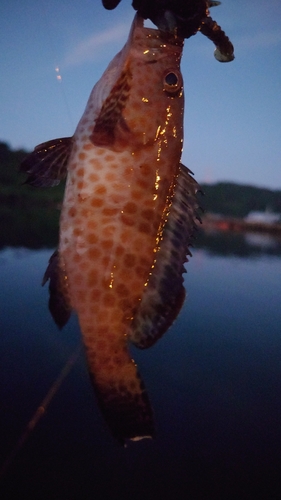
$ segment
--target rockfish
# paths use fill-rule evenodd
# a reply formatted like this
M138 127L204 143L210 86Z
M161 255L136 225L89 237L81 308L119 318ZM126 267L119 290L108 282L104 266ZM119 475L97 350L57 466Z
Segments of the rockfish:
M114 435L121 440L153 436L154 428L151 407L135 363L131 358L128 347L129 341L140 348L148 348L166 331L176 317L184 301L183 272L197 217L197 184L188 171L180 162L183 142L183 120L184 106L183 81L180 69L183 40L173 34L143 27L143 18L136 14L128 40L124 47L114 58L92 91L85 110L73 137L57 139L37 146L22 164L22 169L29 174L27 182L35 186L54 186L67 175L65 193L61 213L59 247L50 260L44 279L49 280L50 298L49 307L56 323L61 327L68 321L72 308L77 312L91 378L102 412Z

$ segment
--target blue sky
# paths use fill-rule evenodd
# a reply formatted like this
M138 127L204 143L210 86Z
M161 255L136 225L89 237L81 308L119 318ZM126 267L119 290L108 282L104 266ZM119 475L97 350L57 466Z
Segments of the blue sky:
M218 63L213 56L213 44L199 33L185 42L182 66L185 88L185 123L183 163L193 171L198 182L214 182L223 180L281 189L281 0L224 0L222 5L211 10L212 15L231 39L235 47L235 61L227 64ZM0 0L0 140L6 142L13 148L24 148L30 150L39 143L53 138L72 135L85 107L90 91L116 52L121 49L127 37L134 12L131 6L131 0L125 0L113 11L106 11L101 4L101 0L49 0L45 2L37 0Z

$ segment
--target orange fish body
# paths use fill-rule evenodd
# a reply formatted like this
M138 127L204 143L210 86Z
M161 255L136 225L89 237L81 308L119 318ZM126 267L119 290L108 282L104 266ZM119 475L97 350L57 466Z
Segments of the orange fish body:
M33 153L46 167L51 156L68 151L64 161L67 172L67 181L61 215L59 249L51 260L44 279L50 279L50 308L57 323L63 326L73 308L77 312L91 377L104 415L115 436L122 440L142 438L153 434L153 421L149 402L144 387L128 349L128 340L143 348L153 344L167 329L177 315L184 298L182 272L195 220L197 186L185 168L180 165L183 137L183 85L180 68L183 40L167 33L143 27L143 19L136 14L128 41L121 52L115 57L91 93L87 106L73 137L50 142L37 147ZM35 179L39 174L30 162L24 168L30 175L31 184L40 184ZM63 176L63 165L56 181Z

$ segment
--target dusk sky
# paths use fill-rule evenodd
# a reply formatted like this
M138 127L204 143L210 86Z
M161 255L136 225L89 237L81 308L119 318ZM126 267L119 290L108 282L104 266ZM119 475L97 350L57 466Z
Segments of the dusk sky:
M224 0L221 6L211 9L211 15L228 35L235 47L235 60L230 63L221 64L213 57L214 45L200 33L186 41L182 63L185 91L184 149L181 161L194 172L196 180L203 182L229 181L281 189L281 0ZM100 0L49 0L45 2L37 0L0 0L0 141L5 141L13 148L33 149L37 144L54 138L72 135L83 112L91 90L112 58L122 47L127 38L134 12L130 0L122 0L120 5L113 11L105 11Z

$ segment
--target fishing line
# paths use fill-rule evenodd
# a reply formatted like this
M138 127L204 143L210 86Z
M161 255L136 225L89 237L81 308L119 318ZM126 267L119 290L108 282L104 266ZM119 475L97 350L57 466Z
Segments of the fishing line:
M64 86L62 80L62 78L59 66L56 66L55 70L56 74L56 78L59 83L66 110L68 116L69 122L72 128L73 130L74 128L74 124L70 108L68 100L66 94Z
M58 391L63 382L77 361L80 355L83 348L80 345L69 358L53 384L50 388L28 423L17 443L5 460L0 470L0 479L4 478L9 468L12 464L14 460L34 430L36 426L39 422L46 412L52 400Z
M31 418L15 446L6 458L0 469L0 479L3 479L9 468L39 422L46 412L52 400L58 391L63 382L80 356L82 348L80 346L69 358L53 384ZM63 87L61 71L58 64L55 64L56 79L60 85L60 89L64 102L69 121L72 128L74 128L73 121L64 86ZM53 60L57 60L55 45L51 34L51 30L48 13L46 9L46 5L44 3L40 5L41 13L43 8L43 15L45 18L45 25L50 26L47 30L47 35L49 47Z
M55 68L54 70L56 74L56 79L60 87L61 95L63 99L67 115L68 115L69 122L73 130L74 128L74 123L69 104L66 94L62 76L59 64L56 64L58 62L57 51L55 45L50 23L49 20L52 17L48 15L45 2L41 7L43 8L45 20L45 24L49 28L46 30L47 34L49 48L52 55L53 61L55 61L55 65L54 63Z

